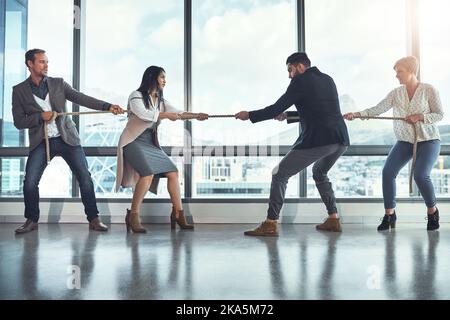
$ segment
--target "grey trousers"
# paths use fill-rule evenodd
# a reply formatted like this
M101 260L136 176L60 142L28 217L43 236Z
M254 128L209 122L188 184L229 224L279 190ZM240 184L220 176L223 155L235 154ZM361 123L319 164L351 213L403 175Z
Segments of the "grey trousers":
M267 213L267 219L278 220L281 209L283 205L288 179L313 163L313 179L315 180L316 186L325 205L329 214L333 213L337 213L336 201L332 187L327 175L328 172L340 156L347 150L347 146L340 144L332 144L308 149L292 150L287 154L273 170L269 202L269 207Z

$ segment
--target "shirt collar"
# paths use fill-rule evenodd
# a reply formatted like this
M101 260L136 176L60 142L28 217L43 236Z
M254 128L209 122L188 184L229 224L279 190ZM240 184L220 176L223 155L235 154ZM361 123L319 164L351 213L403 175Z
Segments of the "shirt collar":
M31 76L28 78L30 83L32 87L38 88L42 86L43 85L47 85L47 83L48 77L46 76L43 77L39 85L40 86L36 86L36 84L32 81Z

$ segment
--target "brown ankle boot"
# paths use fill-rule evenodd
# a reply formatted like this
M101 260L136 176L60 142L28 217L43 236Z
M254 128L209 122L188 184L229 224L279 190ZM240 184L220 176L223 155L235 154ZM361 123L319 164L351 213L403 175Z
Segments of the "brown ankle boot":
M341 224L340 223L339 218L334 218L328 217L322 224L318 225L316 225L316 229L318 230L327 231L338 232L342 232Z
M146 233L146 229L142 226L140 222L139 215L137 212L135 213L128 209L127 208L127 213L125 219L126 226L127 228L127 232L133 231L133 233Z
M274 222L264 221L256 228L252 230L245 231L244 234L250 236L278 236L277 223L278 222Z
M175 224L177 223L181 229L194 229L194 225L190 224L187 223L184 215L184 211L182 210L178 210L178 214L177 216L177 211L173 208L172 207L172 212L170 217L171 221L171 229L175 229Z

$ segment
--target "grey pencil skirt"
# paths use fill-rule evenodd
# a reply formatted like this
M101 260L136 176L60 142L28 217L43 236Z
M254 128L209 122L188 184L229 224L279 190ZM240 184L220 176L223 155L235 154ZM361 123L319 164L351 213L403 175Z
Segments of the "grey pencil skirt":
M160 148L154 145L152 139L152 133L151 129L147 129L132 142L125 146L123 149L124 160L130 164L138 173L142 177L152 175L163 177L165 173L178 171L175 165L165 152Z

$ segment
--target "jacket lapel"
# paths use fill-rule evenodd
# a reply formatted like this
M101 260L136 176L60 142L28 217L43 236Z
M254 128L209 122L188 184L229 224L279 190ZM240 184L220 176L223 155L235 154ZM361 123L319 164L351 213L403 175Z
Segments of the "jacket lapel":
M29 78L23 82L22 89L24 96L25 94L26 99L30 101L35 108L41 111L44 111L41 107L36 101L34 97L32 92L30 82L29 84L30 79Z

